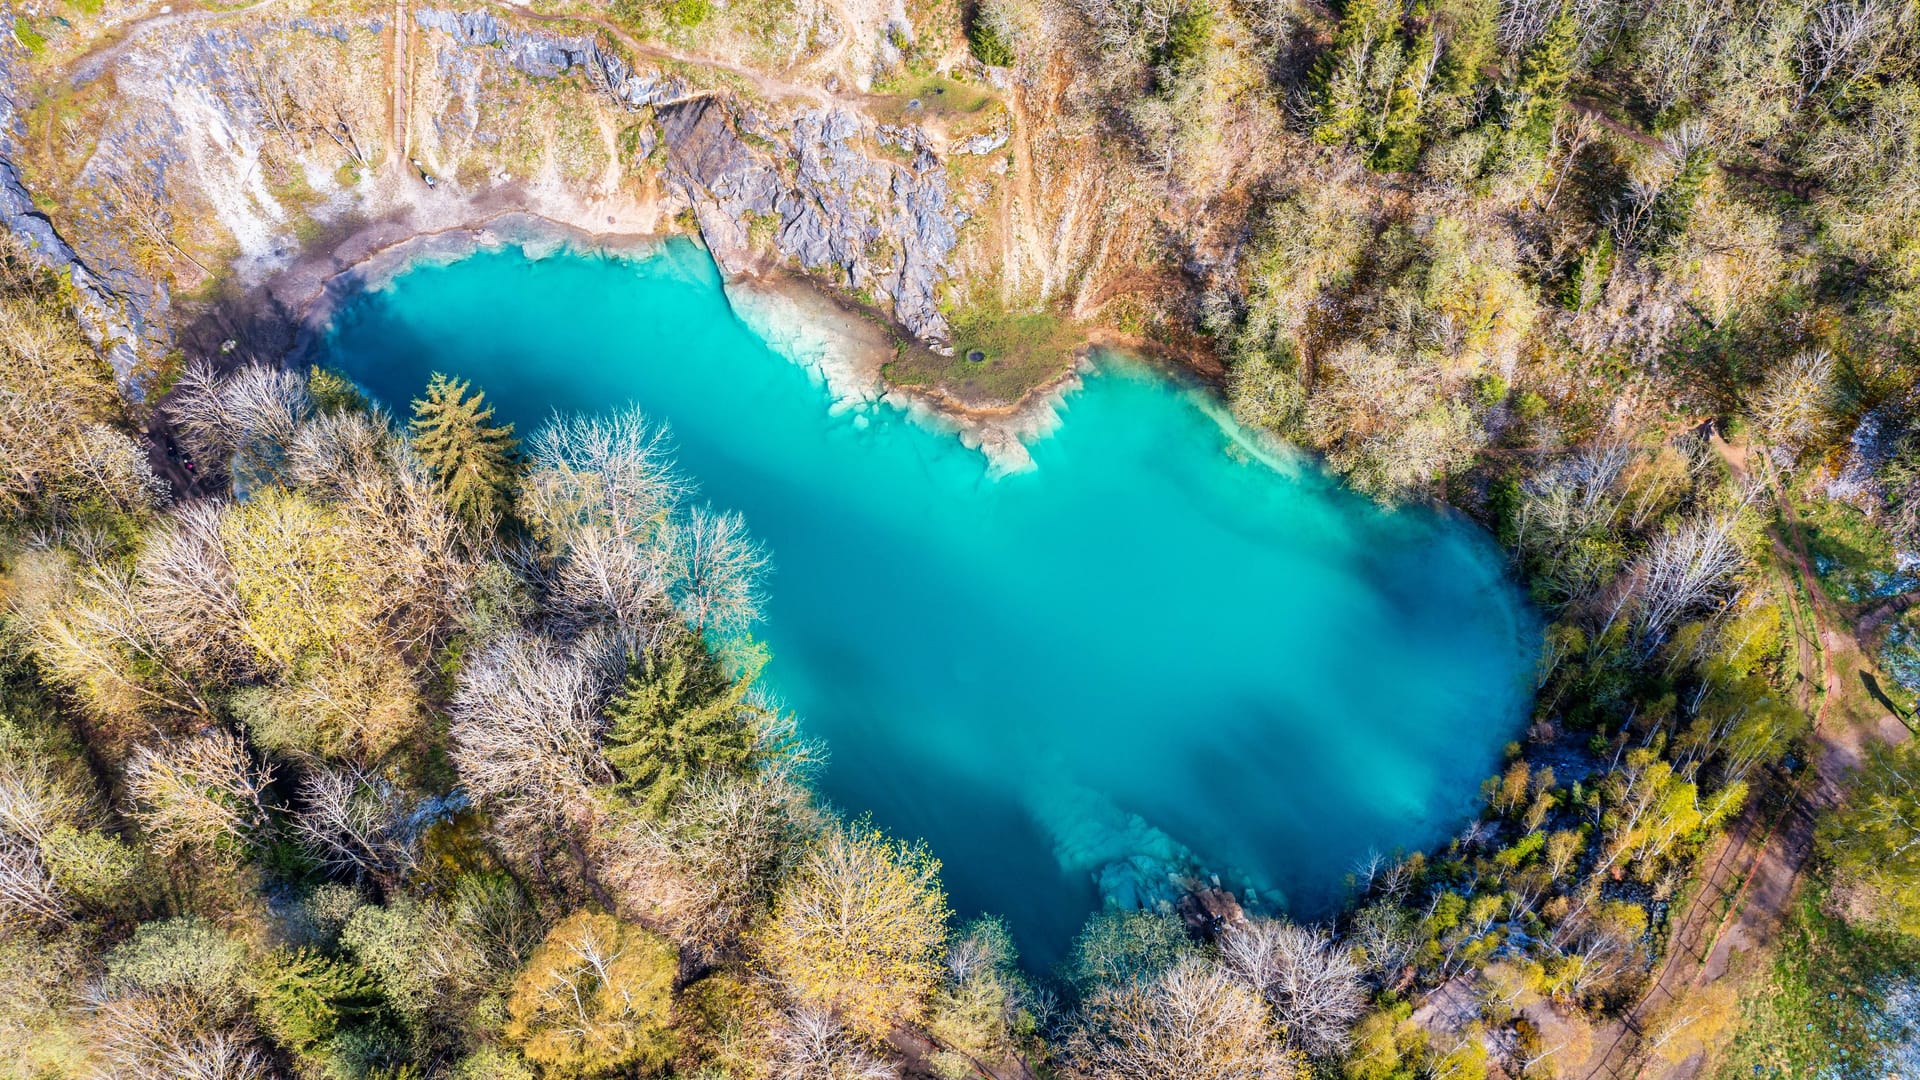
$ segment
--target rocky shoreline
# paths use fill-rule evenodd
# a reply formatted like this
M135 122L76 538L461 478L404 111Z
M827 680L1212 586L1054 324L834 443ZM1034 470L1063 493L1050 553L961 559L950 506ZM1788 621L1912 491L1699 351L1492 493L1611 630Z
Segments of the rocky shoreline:
M102 152L76 179L86 181L150 133L190 211L231 233L233 243L204 279L140 291L123 283L132 263L111 234L95 234L76 217L37 209L15 167L25 127L8 110L0 133L0 213L50 264L73 277L98 343L109 355L130 400L168 353L297 364L344 296L379 283L416 258L453 258L484 246L559 243L601 251L642 250L671 235L695 232L723 273L735 307L775 347L822 374L837 401L885 401L985 452L1000 472L1031 465L1023 444L1057 425L1056 407L1104 342L1089 342L1077 363L1063 356L1059 375L1008 404L980 406L933 387L888 386L882 369L903 350L953 351L942 300L951 285L984 272L976 256L961 250L961 228L981 213L950 174L948 159L974 161L1007 146L1006 124L965 139L876 121L865 94L745 95L702 81L661 54L622 38L628 57L581 28L526 25L554 21L537 15L420 8L395 23L339 16L151 23L154 33L112 58L123 99L151 102L160 113L101 131ZM313 205L285 204L257 182L273 136L242 71L248 50L267 39L344 42L384 27L433 63L418 92L443 84L450 103L424 127L408 127L408 157L330 174L306 169ZM473 105L518 84L553 86L580 80L584 103L630 126L620 152L639 182L563 177L551 163L530 173L489 158L465 161L466 147L499 142Z
M721 265L724 288L735 313L778 354L811 370L823 381L837 408L881 404L898 409L924 425L953 434L987 457L996 473L1014 472L1032 466L1024 444L1057 428L1059 402L1076 388L1091 362L1086 352L1059 377L1028 392L1018 403L989 408L971 407L936 389L896 386L885 381L884 367L903 348L917 347L900 330L811 279L774 268L754 267L731 272ZM474 205L462 214L378 220L327 246L304 252L253 291L258 318L280 313L289 326L283 363L298 364L308 359L340 306L362 291L381 288L414 265L454 262L478 252L518 248L534 259L565 250L642 259L682 233L667 231L599 232L566 206L531 209Z

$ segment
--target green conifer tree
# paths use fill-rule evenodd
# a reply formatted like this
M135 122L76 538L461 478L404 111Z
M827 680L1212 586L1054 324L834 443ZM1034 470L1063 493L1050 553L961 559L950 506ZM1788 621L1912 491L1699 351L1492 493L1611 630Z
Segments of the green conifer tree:
M756 736L742 702L753 678L751 672L731 682L697 638L689 637L632 664L622 690L609 702L606 756L621 777L622 785L650 815L661 816L687 784L707 771L739 768L750 760Z
M1542 38L1526 52L1507 100L1507 125L1516 142L1515 151L1524 154L1543 154L1550 140L1554 122L1565 100L1578 55L1578 23L1570 13L1564 11L1551 22Z
M1699 198L1711 174L1713 163L1712 152L1702 144L1684 149L1677 172L1660 192L1652 207L1649 247L1655 251L1664 250L1685 232L1692 219Z
M484 393L477 391L468 396L469 382L433 373L424 398L415 400L411 428L413 449L443 485L455 510L470 521L488 525L502 517L511 500L517 456L517 442L513 437L513 425L492 425L493 407L484 404Z
M1364 146L1379 142L1378 123L1386 93L1390 93L1406 63L1401 38L1400 4L1395 0L1353 0L1344 12L1334 44L1318 61L1313 79L1319 121L1314 130L1315 137L1326 144L1352 143Z
M277 952L258 981L255 1012L276 1042L295 1053L305 1053L331 1037L342 1027L375 1014L381 999L373 977L358 966L333 960L304 949Z

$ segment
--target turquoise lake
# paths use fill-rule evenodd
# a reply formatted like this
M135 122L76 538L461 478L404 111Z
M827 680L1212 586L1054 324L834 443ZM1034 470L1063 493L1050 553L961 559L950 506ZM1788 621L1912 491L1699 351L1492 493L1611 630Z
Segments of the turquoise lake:
M714 506L741 511L772 557L762 636L774 654L764 678L831 752L819 788L834 805L933 847L957 915L1005 914L1032 968L1054 962L1091 911L1171 896L1173 875L1216 876L1263 908L1313 918L1339 906L1352 865L1369 851L1426 846L1460 827L1527 711L1538 630L1490 538L1472 525L1425 510L1382 511L1291 454L1253 455L1201 394L1133 362L1107 361L1063 402L1058 430L1031 444L1032 470L996 477L981 454L885 405L836 410L819 376L773 352L733 314L708 256L692 244L673 241L645 260L565 253L533 260L514 248L412 269L342 307L324 344L325 358L402 415L434 370L473 379L524 434L555 411L605 411L632 404L670 428L682 468Z

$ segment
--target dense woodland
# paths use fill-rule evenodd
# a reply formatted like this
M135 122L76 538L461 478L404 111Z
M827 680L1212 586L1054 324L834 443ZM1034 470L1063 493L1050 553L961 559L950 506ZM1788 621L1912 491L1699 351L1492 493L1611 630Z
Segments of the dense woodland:
M1920 624L1902 602L1920 583L1920 5L1879 0L1354 0L1338 9L1215 0L987 0L956 15L980 70L1052 92L1057 124L1110 149L1181 299L1138 315L1139 333L1219 358L1240 420L1311 449L1380 500L1446 499L1485 522L1548 619L1531 724L1456 839L1434 852L1386 853L1355 869L1351 907L1328 927L1236 918L1196 936L1173 911L1105 912L1087 925L1060 971L1024 971L1001 923L952 918L933 851L821 806L808 787L818 748L755 686L758 548L748 522L705 505L647 417L566 416L528 433L495 422L482 388L436 377L404 416L388 415L331 372L179 356L146 404L129 405L73 312L71 289L14 244L0 263L0 1070L17 1076L311 1078L671 1076L843 1080L897 1076L1412 1080L1583 1075L1606 1021L1637 1004L1713 840L1742 814L1771 813L1810 766L1814 724L1853 725L1858 687L1823 687L1806 645L1818 593L1845 601L1884 708L1909 715L1920 684ZM1920 751L1871 742L1846 803L1820 821L1814 871L1788 927L1769 1003L1741 1005L1732 980L1704 983L1641 1015L1627 1075L1712 1050L1765 1075L1884 1075L1919 1056L1920 964ZM1847 956L1849 1003L1883 1026L1843 1063L1823 1036L1783 1062L1773 1030L1840 1023L1812 991L1833 955ZM733 26L724 8L615 5L636 30ZM1444 989L1459 1016L1415 1013Z

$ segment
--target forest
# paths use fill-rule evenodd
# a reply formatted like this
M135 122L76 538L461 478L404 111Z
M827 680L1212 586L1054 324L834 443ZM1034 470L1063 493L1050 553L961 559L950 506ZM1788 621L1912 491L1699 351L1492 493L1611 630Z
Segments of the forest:
M73 283L20 236L0 248L0 1073L29 1077L384 1080L566 1077L1478 1080L1484 1077L1920 1075L1920 750L1907 740L1920 674L1920 4L1895 0L1302 0L985 0L934 14L968 56L957 76L1017 92L1060 146L1092 147L1152 286L1101 315L1137 342L1214 376L1239 422L1301 447L1381 503L1445 502L1490 529L1546 622L1530 721L1455 837L1430 851L1382 852L1353 869L1350 903L1329 924L1109 910L1090 920L1057 970L1028 971L999 919L956 920L935 850L824 805L810 783L824 752L758 683L762 550L747 520L707 505L648 416L563 415L530 432L497 421L484 387L439 375L392 414L329 369L177 349L129 396ZM770 30L738 6L617 0L603 13L640 39L715 49ZM131 242L150 264L195 262L184 227L132 188L107 200L154 227ZM287 126L371 162L345 121L304 126ZM1792 863L1782 895L1751 887L1770 851ZM901 39L894 60L918 78L933 47ZM36 53L41 23L21 15L10 48ZM1058 181L1057 148L1032 155Z

